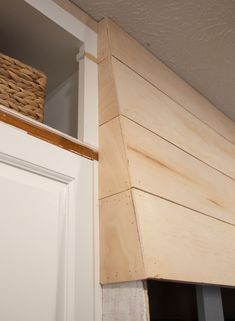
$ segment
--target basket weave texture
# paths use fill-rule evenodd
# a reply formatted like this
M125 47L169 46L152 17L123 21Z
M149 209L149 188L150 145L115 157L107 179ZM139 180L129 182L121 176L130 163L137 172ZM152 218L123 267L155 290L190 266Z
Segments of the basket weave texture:
M43 120L44 111L45 89L47 79L46 75L42 72L35 69L30 66L24 64L17 60L0 53L0 103L6 107L13 109L25 115L35 119L39 121Z

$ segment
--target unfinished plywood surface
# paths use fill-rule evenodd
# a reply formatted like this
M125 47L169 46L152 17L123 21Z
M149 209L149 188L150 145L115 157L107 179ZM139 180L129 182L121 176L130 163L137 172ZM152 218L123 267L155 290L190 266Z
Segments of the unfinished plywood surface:
M120 113L128 117L157 134L186 151L192 155L229 176L235 179L235 146L180 106L171 99L126 66L114 58L112 62L120 110Z
M130 181L131 187L136 187L140 189L178 203L195 210L231 223L235 225L235 202L234 197L235 185L235 181L217 171L173 145L153 133L130 120L124 117L120 117L121 125L124 137L126 151L129 167Z
M229 285L235 285L235 277L234 273L235 265L235 231L234 227L230 225L194 212L190 210L141 191L133 190L133 194L141 242L142 246L146 277L172 280Z
M107 22L108 18L103 18L98 24L98 63L105 59L109 56L110 58L110 46L109 42L108 33Z
M99 163L99 198L103 198L126 190L130 187L128 167L122 133L120 125L119 117L118 117L100 126L99 133L100 144Z
M116 94L116 89L114 84L112 67L110 58L107 58L100 62L98 66L99 78L99 123L100 125L112 119L117 116L118 116L119 113L118 102Z
M166 94L208 125L227 139L235 143L235 127L234 122L217 109L205 98L156 58L135 40L109 19L106 19L106 29L108 30L111 52L111 54L124 63Z
M140 245L138 230L132 198L131 192L127 191L104 199L100 201L100 244L101 266L101 282L104 283L123 282L121 281L144 279L145 277L142 256Z
M235 246L233 241L235 236L235 203L233 195L235 184L235 125L196 92L109 20L103 20L100 25L101 36L99 40L100 90L100 227L101 245L101 283L111 283L150 278L176 280L191 282L200 282L235 286L233 271L235 267Z

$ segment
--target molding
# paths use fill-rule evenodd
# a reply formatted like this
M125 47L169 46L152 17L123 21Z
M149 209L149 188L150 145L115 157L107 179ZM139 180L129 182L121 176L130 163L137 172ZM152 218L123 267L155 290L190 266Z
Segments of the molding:
M8 124L18 128L26 132L30 135L36 137L54 145L91 160L98 160L98 152L91 148L82 144L78 141L70 139L61 134L60 132L51 130L46 126L35 121L28 120L26 117L14 116L6 111L0 110L0 121Z
M75 208L74 202L70 200L76 200L77 194L76 181L79 177L69 177L61 173L54 172L54 171L40 166L35 163L28 162L24 158L20 159L8 154L0 152L0 162L15 168L19 168L25 171L39 175L65 184L64 192L61 194L60 207L61 226L60 229L65 231L64 232L63 242L59 254L63 259L58 263L62 266L58 267L63 271L62 275L57 276L62 278L61 283L62 287L58 293L58 300L64 304L60 307L63 321L75 321L75 298L74 300L75 293L74 289L75 279L75 261L74 254L76 253L75 244L75 232L74 225L77 208ZM58 305L56 311L58 314Z
M44 177L63 183L68 184L74 180L74 177L70 177L54 171L48 169L20 159L1 152L0 153L0 163L2 163L33 173L37 174Z
M33 173L64 184L64 188L58 185L59 207L58 226L61 236L58 244L59 258L58 283L56 309L56 318L62 321L74 321L80 319L87 321L101 321L95 317L101 302L97 301L97 307L95 307L96 297L94 293L94 285L98 285L94 254L94 247L95 245L93 237L94 229L94 214L95 208L94 199L98 199L94 191L94 169L93 167L96 162L92 162L82 157L78 157L41 140L34 139L20 129L1 123L0 130L2 139L0 146L0 163L2 163L29 173ZM2 173L6 178L9 175L8 168L3 168Z
M98 59L93 55L87 52L85 52L84 55L86 58L92 61L97 64L98 64Z

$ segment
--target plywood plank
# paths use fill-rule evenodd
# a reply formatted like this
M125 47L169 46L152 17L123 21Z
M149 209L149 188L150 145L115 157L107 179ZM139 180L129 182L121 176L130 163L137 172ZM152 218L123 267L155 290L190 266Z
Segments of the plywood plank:
M99 26L100 104L100 207L101 271L101 283L112 283L151 278L190 282L208 283L235 286L235 247L234 243L235 231L235 202L233 198L235 183L235 125L208 101L177 76L134 40L107 18ZM109 314L108 318L116 317Z
M107 18L103 18L98 24L98 51L97 49L98 55L98 63L105 59L109 56L110 58L110 50L108 34L108 26L107 22L108 20Z
M115 59L113 59L113 68L120 111L124 115L128 117L157 134L164 138L218 170L235 179L235 146L213 130L189 113L171 99L123 64Z
M123 282L121 281L144 279L144 271L141 251L133 204L132 199L131 192L127 191L104 199L100 201L100 237L101 273L101 282L106 283Z
M116 57L154 85L184 107L194 115L223 136L234 143L235 143L235 123L227 117L221 112L211 103L172 71L155 57L134 39L109 19L106 21L110 40L111 54Z
M99 197L102 198L115 194L128 189L130 187L129 178L128 167L125 150L120 124L119 118L115 118L99 127L99 133L100 140L99 159Z
M164 279L191 282L195 282L235 286L235 276L234 272L235 266L235 227L228 224L192 211L144 192L133 190L133 194L135 205L138 225L143 253L146 275L147 278Z
M121 125L125 139L127 157L129 165L129 170L131 185L132 186L165 198L206 214L231 223L235 225L235 201L234 197L235 185L235 181L217 171L198 160L146 129L124 117L120 117Z
M119 114L118 102L116 94L116 90L113 78L112 66L111 64L110 57L109 59L108 57L101 62L100 62L98 66L99 84L99 123L100 125L110 120L115 117Z

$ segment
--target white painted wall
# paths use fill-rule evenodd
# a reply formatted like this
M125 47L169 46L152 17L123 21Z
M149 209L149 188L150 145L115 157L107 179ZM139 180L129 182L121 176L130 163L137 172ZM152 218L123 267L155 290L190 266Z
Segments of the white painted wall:
M46 100L44 122L45 124L74 137L77 137L77 131L78 109L78 71L76 71L67 79L54 90L49 94Z
M51 0L44 0L40 1L36 0L23 0L33 7L46 16L59 25L64 29L73 35L82 42L84 43L85 50L97 58L97 33L92 30L72 15L63 9L61 7Z

